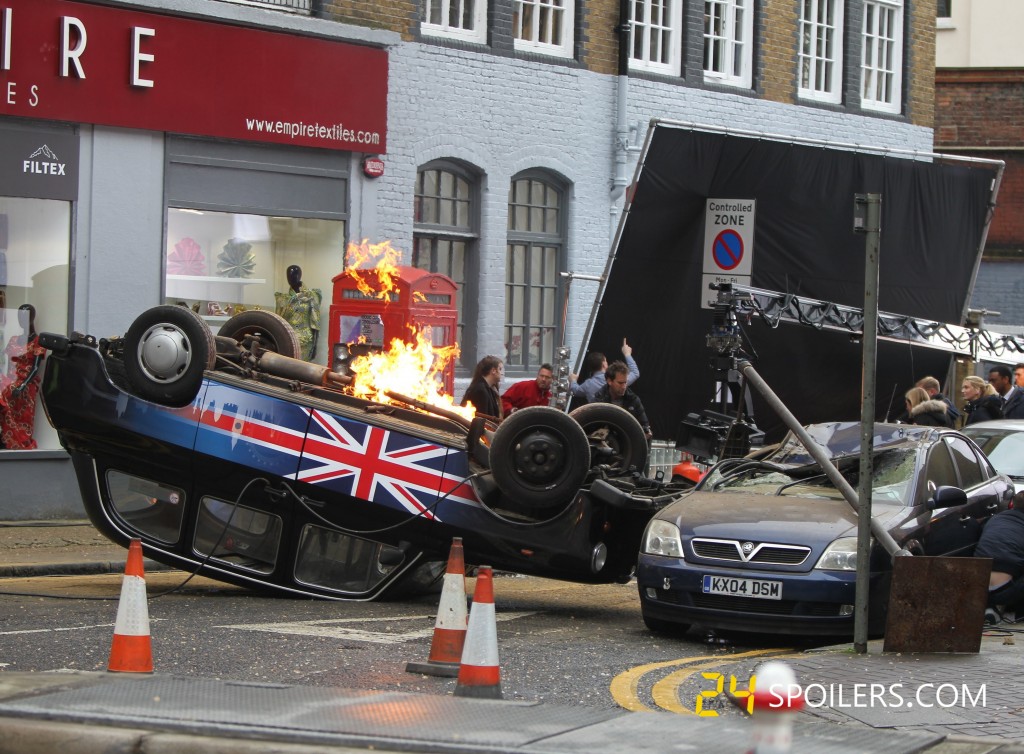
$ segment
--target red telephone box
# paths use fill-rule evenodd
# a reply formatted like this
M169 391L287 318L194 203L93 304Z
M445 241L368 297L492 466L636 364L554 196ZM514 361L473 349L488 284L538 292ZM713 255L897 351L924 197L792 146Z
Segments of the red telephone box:
M437 348L454 345L457 330L456 285L452 279L442 274L428 272L414 267L402 266L397 268L399 274L392 278L393 288L388 294L390 301L363 293L353 277L343 272L333 278L333 290L328 331L332 348L336 351L338 345L358 342L361 336L368 345L386 347L395 337L407 343L413 342L410 325L416 329L431 328L432 345ZM454 360L451 360L443 373L444 389L449 395L454 393ZM365 269L361 278L373 287L377 278Z

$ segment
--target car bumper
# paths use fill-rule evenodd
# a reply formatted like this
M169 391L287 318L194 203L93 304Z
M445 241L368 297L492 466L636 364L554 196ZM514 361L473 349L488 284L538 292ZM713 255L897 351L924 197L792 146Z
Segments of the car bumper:
M710 567L669 558L641 554L638 561L637 580L643 614L647 617L680 624L695 624L706 628L764 633L831 636L852 636L854 625L853 606L855 602L855 572L835 571L815 571L799 574ZM781 582L781 599L773 599L705 594L702 587L704 575ZM887 592L887 584L883 574L872 574L871 586ZM877 622L885 617L880 611L872 611L872 619Z

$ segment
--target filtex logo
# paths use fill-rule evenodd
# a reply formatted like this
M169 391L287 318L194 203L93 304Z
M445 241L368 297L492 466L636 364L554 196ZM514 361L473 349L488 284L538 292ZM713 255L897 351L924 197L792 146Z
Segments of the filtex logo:
M57 175L62 176L66 175L66 164L59 161L58 156L45 144L33 152L28 159L23 161L23 173L27 174L48 175Z

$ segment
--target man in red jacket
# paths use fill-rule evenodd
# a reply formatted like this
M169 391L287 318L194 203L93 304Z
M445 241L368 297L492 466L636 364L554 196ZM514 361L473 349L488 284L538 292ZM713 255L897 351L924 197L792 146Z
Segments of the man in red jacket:
M553 376L552 365L545 363L540 366L535 380L519 382L510 386L501 397L504 415L507 416L517 409L533 406L548 406L551 396L550 389L552 384Z

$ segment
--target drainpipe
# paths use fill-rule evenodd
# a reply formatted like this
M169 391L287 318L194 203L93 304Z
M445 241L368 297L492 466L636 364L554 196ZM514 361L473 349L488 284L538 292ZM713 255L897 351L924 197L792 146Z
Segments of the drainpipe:
M628 182L629 130L627 124L627 107L630 42L630 0L619 0L619 24L615 29L618 34L618 67L616 101L616 117L613 147L614 169L610 199L610 231L609 238L614 238Z

